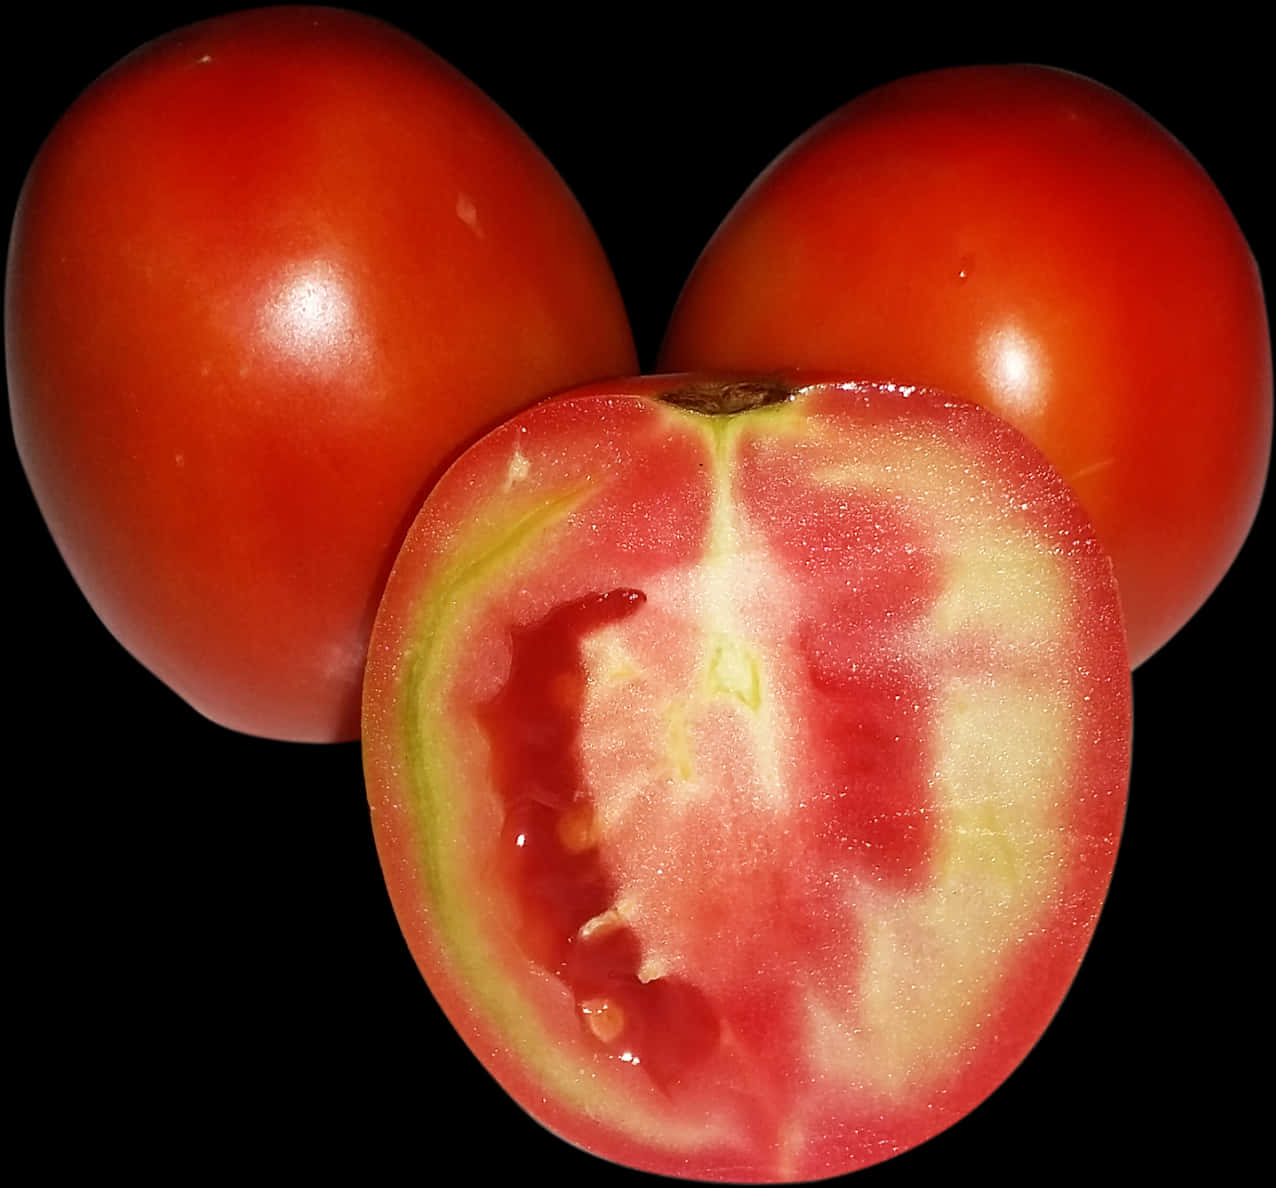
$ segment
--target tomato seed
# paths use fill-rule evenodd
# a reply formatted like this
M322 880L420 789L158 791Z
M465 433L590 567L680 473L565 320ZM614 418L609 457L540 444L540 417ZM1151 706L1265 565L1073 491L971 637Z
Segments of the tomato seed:
M600 1041L605 1044L610 1044L618 1038L625 1029L625 1015L619 1004L610 999L597 997L584 1000L579 1004L578 1009L589 1031Z

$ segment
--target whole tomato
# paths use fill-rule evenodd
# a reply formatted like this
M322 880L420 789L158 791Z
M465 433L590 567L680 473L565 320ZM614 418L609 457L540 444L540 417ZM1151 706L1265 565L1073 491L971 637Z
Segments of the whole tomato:
M1114 561L1135 665L1159 648L1203 603L1236 556L1255 516L1268 465L1272 427L1272 351L1258 267L1224 199L1192 155L1152 118L1110 89L1068 71L1034 66L988 66L931 71L883 86L848 103L802 136L761 175L720 226L689 277L669 326L660 364L668 368L838 368L869 378L936 385L992 408L1035 441L1078 492Z
M403 530L436 472L473 436L532 399L580 380L633 371L636 362L624 308L604 253L574 197L537 148L489 98L416 40L375 19L330 9L278 8L239 13L185 28L145 45L97 80L59 121L33 163L16 211L8 264L5 327L11 416L21 460L58 548L93 607L126 649L208 717L243 732L285 739L323 741L357 737L359 690L372 614Z

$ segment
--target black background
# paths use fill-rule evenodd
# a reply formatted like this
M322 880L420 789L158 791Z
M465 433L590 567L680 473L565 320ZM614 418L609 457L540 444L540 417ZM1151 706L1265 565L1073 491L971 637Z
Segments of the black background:
M7 436L3 460L10 646L6 782L11 860L8 981L23 1005L11 1011L19 1139L50 1126L66 1138L38 1151L49 1171L88 1154L102 1169L165 1173L212 1166L297 1172L346 1168L375 1183L390 1166L439 1181L549 1175L561 1183L640 1184L655 1180L602 1163L550 1137L500 1092L443 1021L407 954L385 896L369 832L357 745L296 746L235 735L202 719L129 658L94 618L52 547ZM1135 754L1127 829L1108 905L1071 996L1024 1066L974 1115L917 1150L855 1176L857 1188L977 1175L987 1184L1043 1182L1097 1173L1229 1177L1256 1145L1249 1075L1265 1076L1270 988L1259 962L1270 937L1266 869L1272 640L1266 572L1273 540L1270 496L1242 556L1203 611L1135 676ZM522 124L573 187L614 263L647 369L683 278L715 226L760 168L814 121L868 87L924 68L977 62L1038 61L1085 72L1127 94L1176 134L1216 179L1272 283L1271 87L1252 32L1212 23L1114 33L1072 9L1067 29L977 21L936 28L914 9L878 25L866 12L837 27L790 4L748 25L640 4L571 18L533 9L514 19L474 4L458 14L426 5L369 9L410 31L467 74ZM148 11L37 12L24 32L6 37L3 215L7 227L26 166L59 114L95 76L141 42L219 9L177 5Z

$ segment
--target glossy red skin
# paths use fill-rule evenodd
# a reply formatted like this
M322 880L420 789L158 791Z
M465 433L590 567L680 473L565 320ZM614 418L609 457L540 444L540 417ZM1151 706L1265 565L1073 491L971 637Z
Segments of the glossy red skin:
M974 1050L932 1054L946 1072L941 1091L889 1103L847 1088L841 1117L826 1117L798 1151L780 1151L772 1107L807 1083L794 997L862 961L856 922L828 917L829 903L805 898L794 874L829 860L842 846L819 813L786 833L791 848L777 875L785 890L753 917L726 848L711 864L730 891L667 904L675 918L735 919L733 928L699 937L692 966L736 1031L773 1039L739 1064L690 1064L689 1080L674 1084L674 1117L691 1127L717 1092L727 1118L747 1117L753 1144L645 1141L610 1122L601 1103L615 1093L616 1053L598 1052L583 1039L560 980L521 947L544 948L530 921L501 897L501 858L511 830L494 783L540 781L541 771L483 735L495 711L518 723L537 699L529 688L505 711L523 639L563 605L609 590L656 590L664 575L696 560L713 503L704 490L708 461L663 422L650 399L682 384L682 378L651 377L588 387L541 404L507 423L469 450L435 487L406 538L379 612L365 687L364 762L377 847L401 928L432 992L477 1057L520 1104L551 1130L596 1155L643 1170L695 1179L747 1182L828 1177L874 1163L926 1140L977 1106L1023 1058L1053 1014L1084 952L1109 877L1122 817L1129 739L1129 675L1110 568L1076 505L1045 466L1023 487L1025 506L1073 558L1065 582L1075 651L1059 671L1078 710L1069 730L1081 744L1079 764L1051 794L1068 806L1063 848L1051 849L1043 871L1057 882L1047 920L1019 939L1010 986L985 1003ZM813 647L834 675L861 647L866 653L935 597L925 566L913 573L904 553L861 554L871 583L837 607L821 593L842 587L836 554L849 533L892 518L893 499L845 519L802 498L810 456L769 449L740 453L750 522L764 525L784 569L820 608L807 627L830 634ZM851 865L901 901L920 891L939 842L928 830L927 792L893 787L885 800L862 802ZM550 536L492 568L472 540L494 524L526 524L519 485L546 474L568 491L596 482L599 491L576 510L565 537ZM859 722L841 716L816 692L789 707L802 722L825 721L831 733L799 759L815 790L845 755L854 772ZM601 846L620 871L647 849L665 866L680 859L667 831L640 821ZM1017 434L973 407L960 406L944 423L954 442L1000 450ZM542 1061L581 1061L588 1108L564 1099L530 1065L529 1048ZM660 1093L634 1070L633 1115L660 1108ZM975 630L965 672L983 678L987 637ZM1008 477L1041 465L1023 442L1011 448ZM455 746L459 782L447 788L432 773ZM654 651L676 654L678 635L656 626ZM511 1033L498 1020L511 995L524 997ZM785 550L788 532L808 533L813 523L829 531L804 538L813 546ZM476 615L474 633L452 638L451 618ZM543 681L542 702L561 696L558 669ZM936 415L933 394L920 394L919 424ZM784 592L758 587L746 601L767 605ZM833 405L844 397L833 388L802 398ZM562 642L543 653L559 665L572 649ZM624 748L619 770L640 762L640 750ZM660 613L657 598L647 607L604 617ZM474 954L486 946L497 954L494 969ZM882 722L896 725L887 688ZM570 761L556 781L575 787ZM953 987L927 985L926 995L947 996ZM779 977L769 963L782 951Z
M669 324L660 362L665 369L831 368L880 380L933 385L989 407L1026 433L1074 486L1115 563L1134 665L1163 645L1203 603L1233 561L1255 517L1268 465L1272 428L1272 362L1265 304L1257 265L1225 201L1190 153L1141 109L1096 82L1056 69L1028 65L949 69L905 78L855 99L810 130L767 169L727 217L695 266Z
M552 167L513 122L467 80L410 37L369 17L331 9L281 8L238 13L180 30L138 49L91 86L55 127L30 170L15 218L7 279L5 325L11 412L19 453L45 519L73 575L110 631L143 663L210 719L251 734L311 742L358 737L360 683L373 612L403 532L429 484L465 443L519 407L571 383L636 369L631 333L610 268L586 218Z

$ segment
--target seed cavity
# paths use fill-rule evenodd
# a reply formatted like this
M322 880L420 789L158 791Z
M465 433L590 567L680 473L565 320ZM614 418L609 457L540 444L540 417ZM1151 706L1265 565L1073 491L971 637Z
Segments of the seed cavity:
M490 743L491 780L506 809L495 853L498 875L508 891L509 922L527 958L563 982L586 1033L614 1060L640 1069L655 1087L667 1093L718 1046L722 1026L714 1005L696 985L670 977L648 956L630 919L631 908L605 867L600 846L600 823L581 769L578 739L583 699L589 682L581 646L587 636L640 611L646 597L640 590L617 589L562 604L538 622L510 630L511 669L506 683L490 700L475 706L475 718Z

